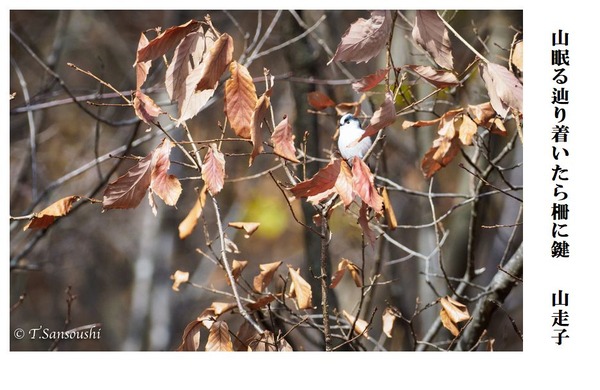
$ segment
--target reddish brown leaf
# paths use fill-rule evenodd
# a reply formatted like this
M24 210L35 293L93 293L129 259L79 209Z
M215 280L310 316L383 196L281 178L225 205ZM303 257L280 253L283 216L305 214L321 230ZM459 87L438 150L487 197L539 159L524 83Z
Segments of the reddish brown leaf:
M318 91L314 91L307 94L308 104L316 110L318 111L322 110L326 108L335 106L335 102L322 92Z
M514 75L514 74L504 67L500 65L492 63L480 63L480 74L483 79L490 98L490 101L494 109L502 118L506 117L510 108L523 113L523 87L519 80Z
M429 66L415 65L406 65L405 67L411 70L418 75L437 88L444 88L461 84L457 77L452 71L444 70L437 70Z
M151 67L151 61L141 62L137 62L133 65L136 70L136 90L140 90L147 77L148 74ZM142 32L140 36L140 40L139 41L137 50L138 52L142 49L147 46L149 42L145 34Z
M298 198L315 196L330 190L336 185L340 171L340 159L333 159L328 165L321 169L310 179L299 183L290 189L293 195Z
M225 105L224 109L231 126L237 136L247 139L251 139L252 119L257 103L256 89L248 70L242 65L233 60L229 66L231 77L226 81L225 88Z
M103 209L127 209L137 207L145 195L150 186L152 169L153 153L150 153L132 167L123 175L114 181L109 183L103 194Z
M267 295L262 297L255 302L252 303L248 303L246 306L251 310L257 310L267 305L276 299L276 298L273 294L269 294Z
M387 188L383 186L382 196L384 205L384 209L387 223L389 229L394 231L397 227L397 221L388 193Z
M356 317L351 315L344 310L343 309L343 314L346 319L350 325L350 326L354 325L354 329L353 327L354 332L358 335L363 335L364 337L368 337L368 333L367 330L369 325L367 321L360 319L356 319Z
M429 53L435 62L442 67L451 70L453 69L453 65L452 50L448 32L441 18L435 10L424 10L422 11L416 11L416 18L412 33L412 36L416 43Z
M261 96L258 100L252 117L252 123L250 136L253 146L253 148L249 162L249 166L252 164L256 156L263 152L262 138L262 123L269 111L270 105L270 97L272 93L272 88L268 88Z
M343 258L338 264L337 271L333 276L331 281L330 288L335 288L341 280L344 275L346 270L349 271L354 282L357 287L362 287L362 280L360 274L360 269L353 263L347 259Z
M214 196L223 189L225 174L225 162L224 155L217 149L217 145L215 143L211 143L209 148L205 156L202 171L202 177L208 187L210 194Z
M176 270L174 274L170 277L174 282L173 281L172 289L175 291L179 291L179 288L181 284L186 284L189 280L189 272L179 271L181 270Z
M271 136L271 140L273 144L275 153L281 157L295 163L301 162L296 158L296 149L294 145L294 141L295 137L291 126L286 115L283 120L276 126Z
M384 68L386 69L381 69L374 73L366 76L353 83L352 87L355 91L360 93L368 91L379 85L380 82L385 79L389 72L389 68Z
M383 332L388 338L392 338L392 332L394 324L396 317L393 313L393 310L389 307L387 307L382 316L382 327Z
M188 214L184 220L178 225L179 236L181 240L189 236L196 226L199 218L202 214L203 209L206 202L206 194L208 187L204 185L193 207Z
M345 160L336 160L339 161L340 167L339 173L334 186L336 191L340 197L345 207L348 208L353 201L354 197L354 192L353 183L352 172L350 167Z
M374 177L369 168L360 158L354 157L352 164L353 188L356 194L378 214L382 213L383 209L383 199L374 186Z
M384 101L380 108L376 110L372 117L370 122L365 131L358 141L375 134L380 130L394 123L396 119L396 115L394 102L392 94L388 92Z
M237 229L241 229L245 231L246 233L245 237L248 238L259 228L260 224L261 223L255 222L231 222L227 225L229 226Z
M295 295L298 307L300 310L312 308L312 292L310 284L300 276L299 270L295 270L290 267L289 270L289 274L292 281L292 285L290 288L290 294Z
M367 62L378 54L385 46L392 28L392 17L390 11L377 10L371 12L371 17L367 19L360 18L352 24L348 30L344 33L333 57L327 65L334 61L352 61L358 63Z
M186 81L190 73L194 69L190 63L190 56L194 53L198 52L202 53L204 50L204 43L205 39L203 30L201 27L197 30L186 35L177 46L174 53L173 58L166 71L165 86L168 94L171 100L177 102L180 106L189 92L186 86ZM199 65L195 62L194 66Z
M150 61L158 58L162 56L172 49L175 48L186 35L200 27L200 22L195 20L191 20L184 24L168 28L168 29L149 42L147 45L137 52L136 63Z
M200 344L200 331L203 325L202 321L198 320L194 320L187 325L183 333L182 342L176 351L198 351Z
M165 138L157 148L155 149L152 163L153 167L151 175L151 180L150 189L155 193L169 206L175 206L182 190L180 182L174 175L170 175L167 173L170 166L170 152L174 145L170 140Z
M135 112L139 119L150 125L155 124L157 119L159 115L163 113L162 109L148 96L139 90L134 92L134 99L133 103Z
M32 229L44 229L51 225L56 219L65 215L70 211L74 202L81 198L78 196L67 196L53 203L41 211L33 214L32 218L24 228L23 230Z
M364 202L362 202L359 212L358 222L362 230L363 234L367 239L368 242L373 248L375 243L376 237L374 233L369 226L368 209L369 206Z
M209 330L209 334L205 350L213 352L218 351L233 351L233 346L230 334L228 325L223 321L215 321L212 325Z
M201 91L211 89L215 89L221 76L233 59L233 39L227 33L223 33L216 41L214 45L211 49L207 57L203 60L204 66L204 70L200 79L196 87L196 91Z
M438 171L449 164L460 150L460 141L458 137L455 120L458 115L463 113L463 108L449 111L443 115L440 119L438 132L439 136L433 143L432 147L425 155L422 161L421 166L423 172L426 178L429 178Z
M255 290L259 292L263 292L265 288L269 285L275 272L282 263L281 261L271 263L263 264L259 264L260 274L255 277L253 281L253 286Z

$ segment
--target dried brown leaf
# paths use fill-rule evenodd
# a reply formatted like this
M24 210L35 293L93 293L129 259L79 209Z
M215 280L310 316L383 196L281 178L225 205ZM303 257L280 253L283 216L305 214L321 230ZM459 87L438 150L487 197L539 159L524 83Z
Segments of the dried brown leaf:
M249 261L243 260L233 260L232 265L232 271L233 279L237 281L243 270L247 265ZM230 282L228 278L227 282L230 286Z
M189 280L189 272L182 271L178 270L176 270L174 274L170 277L173 282L172 289L175 291L179 291L179 288L181 284L186 284Z
M289 270L289 274L292 281L293 286L291 286L291 290L295 295L298 307L299 310L306 309L312 309L312 292L310 284L300 276L299 270L295 270L290 267Z
M223 314L232 310L237 307L237 304L233 302L228 303L220 302L212 302L211 304L211 308L217 317Z
M41 211L33 214L31 219L24 228L23 230L32 229L44 229L53 224L56 219L69 213L74 202L81 198L78 196L67 196L53 203Z
M227 323L223 321L215 321L209 330L209 334L205 350L213 352L218 351L233 351L233 346Z
M334 61L352 61L357 63L366 62L377 55L386 45L392 26L392 16L390 11L378 10L371 12L371 17L368 19L360 18L352 24L342 37L341 41L337 48L333 58L329 61L327 65Z
M145 195L151 183L151 173L152 169L153 153L149 153L146 157L142 159L132 167L123 175L114 181L109 183L103 194L103 209L127 209L137 207Z
M459 138L463 145L471 145L473 136L477 133L477 125L467 114L461 114L455 121L455 127L457 130Z
M395 230L398 226L396 217L389 196L388 192L386 187L383 187L382 195L384 206L384 210L387 223L389 230Z
M441 305L447 313L449 317L452 322L457 323L465 321L470 318L467 306L457 301L449 296L440 298L440 303Z
M231 222L227 225L229 226L238 229L244 230L246 233L245 237L248 238L259 228L260 224L261 223L255 222Z
M523 70L523 41L521 40L514 45L513 49L511 62L514 65L522 72Z
M268 305L270 303L276 299L276 298L273 294L269 294L267 295L262 297L252 303L248 303L246 306L251 310L257 310L264 306Z
M434 61L439 65L444 68L451 70L453 69L453 61L451 44L448 31L445 26L441 18L435 10L423 10L421 11L416 11L416 18L412 32L412 36L416 43L432 56Z
M225 85L225 104L224 109L231 126L237 136L247 139L251 139L252 120L258 99L256 93L256 89L252 79L246 67L233 60L229 66L231 75Z
M373 247L374 247L376 239L375 233L371 229L369 225L368 210L368 205L363 201L360 208L359 213L358 222L362 230L363 234L367 239L368 243Z
M191 20L184 24L171 27L153 39L145 46L140 50L137 51L136 63L144 62L154 60L161 57L172 49L175 48L186 35L200 27L200 22L195 20Z
M207 103L214 94L215 90L211 89L204 90L196 93L195 88L203 72L204 64L202 63L189 73L185 81L185 90L182 94L178 103L178 119L176 123L177 127L185 121L195 116Z
M448 314L445 309L442 308L440 311L440 319L442 323L443 326L450 331L452 335L456 337L460 332L458 328L454 322L449 318Z
M186 35L177 46L174 53L173 58L166 71L165 84L166 89L169 96L172 101L176 101L181 106L188 94L193 92L186 87L187 79L189 75L195 67L199 65L198 63L190 64L190 57L193 53L204 52L204 46L205 38L203 29L201 27L197 30Z
M491 63L481 63L479 67L481 76L483 79L492 105L494 109L502 118L506 118L510 107L511 108L523 113L523 87L519 80L514 75L514 74L504 67L499 64Z
M312 178L299 183L290 189L293 195L298 198L315 196L326 192L334 188L339 176L341 164L339 159L334 159L326 166L320 169Z
M394 123L396 119L396 115L394 101L393 97L391 93L387 93L384 101L378 110L376 110L372 117L370 122L365 131L358 141L375 134L380 130Z
M296 149L294 145L294 141L295 137L287 116L284 116L283 120L276 126L271 136L271 140L273 144L275 153L281 157L295 163L301 162L296 157Z
M259 264L260 274L255 277L253 281L253 286L255 290L259 292L263 292L265 288L269 285L275 272L282 263L280 260L276 262L269 263L263 264Z
M190 235L196 226L199 218L202 214L203 209L206 202L206 194L208 187L204 185L194 205L184 220L178 225L179 237L180 239L184 239Z
M421 166L423 172L426 178L429 178L438 171L449 164L454 158L460 150L460 141L458 137L455 120L458 115L463 113L463 109L455 109L447 112L440 118L438 130L439 137L433 142L433 146L425 155L422 161Z
M433 68L429 66L415 65L406 65L405 67L409 69L437 88L444 88L459 85L460 82L454 72L446 70L438 70Z
M202 177L206 184L211 195L215 195L220 192L224 185L225 173L225 161L224 156L218 149L216 143L211 143L204 159L204 163L202 171Z
M374 183L374 177L366 163L357 157L354 157L352 164L353 188L355 193L378 214L381 214L383 210L383 199L376 189Z
M182 191L182 187L180 182L174 175L170 175L167 173L170 166L170 162L169 158L171 150L174 145L170 140L165 138L155 150L153 154L152 168L150 189L155 193L169 206L175 206Z
M307 96L308 100L308 104L316 110L320 111L326 108L335 106L335 102L324 93L319 91L308 92Z
M194 320L188 324L184 330L182 337L182 342L176 351L198 351L200 344L200 331L203 325L202 321L198 320Z
M221 76L233 59L233 39L227 33L223 33L216 41L207 56L203 61L204 66L202 75L196 87L196 91L210 90L215 89Z
M147 124L151 125L156 124L158 116L163 113L163 110L148 96L139 90L133 92L134 98L133 105L136 116Z
M136 70L136 90L140 90L146 79L148 74L151 67L151 61L141 62L135 62L134 67ZM140 37L137 50L138 52L142 49L147 46L149 42L143 31L140 35Z
M343 314L346 319L350 325L350 326L354 325L353 331L358 335L361 335L368 338L368 334L367 330L369 325L368 322L362 319L356 319L356 317L348 313L344 310L343 309Z
M265 352L289 352L294 351L289 344L285 339L281 338L276 341L275 335L267 330L261 334L257 334L249 341L248 346L248 351Z
M382 327L383 332L388 338L392 338L392 334L394 323L397 317L393 314L393 310L391 308L387 307L382 316Z
M345 207L348 208L353 201L354 197L354 193L352 172L350 167L345 160L340 160L336 160L336 165L339 161L340 167L339 173L334 186L336 191L340 197Z
M372 74L366 76L360 79L352 84L352 88L357 92L361 93L366 92L376 87L380 82L386 78L389 72L389 68L381 69Z
M261 96L258 100L252 117L252 123L250 136L253 146L253 148L249 162L249 166L252 164L256 156L263 152L262 138L262 123L269 111L270 105L270 97L272 93L272 88L268 88Z
M248 321L244 321L238 330L236 336L233 340L233 346L235 351L242 351L246 352L249 350L248 345L258 333L254 327Z
M360 269L353 263L347 259L343 258L338 264L337 271L333 276L331 281L330 288L335 288L339 283L343 277L347 269L349 271L354 282L357 287L362 287L362 281L360 273Z

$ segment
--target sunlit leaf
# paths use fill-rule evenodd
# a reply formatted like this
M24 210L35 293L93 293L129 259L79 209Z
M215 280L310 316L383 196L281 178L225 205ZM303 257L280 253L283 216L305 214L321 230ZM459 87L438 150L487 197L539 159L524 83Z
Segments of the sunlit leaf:
M467 306L457 301L449 296L440 298L440 304L448 314L449 318L455 323L463 322L470 318Z
M343 314L346 319L351 326L354 325L353 331L358 335L361 335L368 338L368 334L367 330L369 325L368 322L362 319L356 319L356 317L348 313L344 310L343 309Z
M501 117L506 118L510 107L511 108L523 113L523 87L519 80L514 75L514 74L504 67L499 64L491 63L481 63L479 67L481 76L483 79L490 98L490 101L494 109Z
M271 140L276 154L292 162L297 163L301 162L296 157L296 149L294 145L294 141L295 137L287 116L284 116L283 120L276 126L271 136Z
M248 351L263 352L276 352L280 351L285 352L289 352L293 351L291 347L285 339L281 338L276 341L275 334L267 330L261 334L257 334L249 341L248 346Z
M366 163L356 156L352 163L353 188L355 193L378 214L382 213L383 209L383 199L376 189L374 183L374 177Z
M513 49L511 63L515 66L521 71L523 71L523 42L524 41L520 40L515 45Z
M205 39L203 30L201 27L197 30L186 35L177 46L174 53L173 58L166 71L165 84L166 90L171 100L177 102L179 106L184 102L187 96L190 92L186 86L188 76L198 64L197 62L192 66L190 62L190 56L196 52L203 52Z
M416 12L416 18L412 32L412 36L416 43L429 53L435 62L442 67L451 70L453 69L453 61L451 44L448 31L445 26L441 18L435 10L422 10Z
M417 65L406 65L404 67L409 69L437 88L444 88L461 84L457 77L453 72L446 70L441 70L435 69L429 66Z
M492 132L492 133L497 134L504 136L508 133L501 119L497 115L490 102L486 102L476 105L469 105L467 110L477 125L486 128Z
M181 270L176 270L176 272L172 275L171 276L171 280L173 280L173 282L172 289L175 291L179 291L179 288L181 284L186 284L189 280L189 272L179 271Z
M134 98L133 105L136 116L147 124L151 125L156 124L158 116L163 113L163 110L148 96L139 90L133 92Z
M171 27L166 30L153 39L145 46L137 52L136 63L144 62L154 60L161 57L169 51L177 46L186 35L200 27L200 22L196 20L191 20L182 25Z
M390 11L378 10L371 12L371 17L368 19L360 18L352 24L342 37L341 41L337 48L333 58L329 61L327 65L334 61L352 61L357 63L366 62L377 55L386 45L392 26L392 16Z
M334 188L340 172L340 164L339 159L334 159L326 166L320 169L312 178L299 183L290 189L293 195L298 198L315 196L325 192Z
M263 292L265 288L269 285L275 272L282 263L280 260L276 262L269 263L263 264L259 264L260 274L255 277L253 281L253 286L255 290L259 292Z
M298 307L300 310L312 308L312 292L310 284L300 276L299 270L295 270L290 267L289 270L289 274L292 281L293 285L291 289L295 295Z
M132 167L123 175L108 185L104 192L103 199L103 209L127 209L137 207L146 194L151 182L151 177L153 154L152 152Z
M190 211L183 221L179 224L178 228L180 240L189 236L197 225L198 220L202 214L203 209L206 202L206 193L208 188L205 184L199 194L198 198Z
M392 333L396 317L393 313L393 311L391 308L387 307L382 316L382 327L383 332L388 338L392 338Z
M273 294L269 294L267 295L262 297L252 303L248 303L246 306L251 310L257 310L262 307L266 306L270 303L276 299L276 298Z
M170 166L170 152L174 145L170 140L165 138L155 150L153 154L151 181L150 187L168 206L174 206L178 200L182 190L181 184L175 176L167 173Z
M223 321L215 321L209 330L209 334L205 350L213 352L218 351L233 351L233 346L230 334L228 325Z
M251 76L245 66L233 60L229 66L231 75L225 85L225 104L224 109L231 126L237 136L247 139L251 139L252 120L257 101L256 89Z
M359 141L365 138L375 134L380 130L394 123L396 119L396 115L394 101L393 97L391 93L387 93L384 101L380 108L376 110L371 119L370 122L362 136L359 139Z
M249 350L249 344L258 333L256 329L248 321L244 321L241 326L240 326L236 335L233 339L233 346L235 351L243 351L245 352Z
M232 265L232 269L231 269L233 277L234 280L237 281L243 270L247 265L249 261L243 260L233 260ZM228 278L226 283L230 284L230 282Z
M320 111L326 108L335 106L335 102L324 93L320 91L313 91L308 93L307 97L308 99L308 104L316 110Z
M214 45L210 50L209 54L203 61L204 66L202 75L196 87L196 91L215 89L221 76L233 59L233 39L227 33L223 33L216 41Z
M202 321L198 320L194 320L187 325L183 333L182 342L176 351L198 351L200 344L200 331L203 325Z
M211 143L204 159L204 164L202 170L202 177L206 184L211 195L215 195L220 192L224 185L225 173L225 159L223 154L218 149L216 143Z
M32 229L44 229L53 224L56 219L69 213L74 202L81 198L78 196L67 196L53 203L41 211L33 214L32 218L25 226L23 230Z
M259 227L261 223L255 222L231 222L227 224L229 225L228 226L238 229L244 230L246 233L246 238L250 237Z
M136 71L136 90L140 90L146 79L148 74L151 67L151 61L141 62L137 62L133 65ZM140 35L140 37L137 50L138 52L142 49L147 46L149 42L145 34L142 32Z
M353 263L347 259L343 258L338 264L337 270L333 276L331 281L330 288L335 288L340 282L344 275L346 270L349 271L354 282L357 287L362 287L362 282L360 269Z
M272 93L272 88L268 88L261 96L258 100L253 114L252 121L251 133L250 133L253 146L249 163L250 166L258 154L262 153L263 149L262 140L262 124L269 111L270 105L270 97Z
M339 173L334 185L335 191L337 192L345 207L348 208L353 201L354 197L354 193L352 172L350 167L345 160L340 159L335 161L336 165L339 161L340 167Z
M477 124L467 115L461 114L455 122L455 128L457 128L459 138L463 145L471 145L473 136L477 133Z
M450 331L453 336L457 336L460 332L458 328L454 322L449 318L448 314L445 309L441 309L440 312L440 319L442 323L443 326Z
M366 76L360 79L352 84L352 88L356 91L360 93L368 91L379 85L379 83L385 79L389 72L389 68L384 68L386 69L381 69L374 73Z

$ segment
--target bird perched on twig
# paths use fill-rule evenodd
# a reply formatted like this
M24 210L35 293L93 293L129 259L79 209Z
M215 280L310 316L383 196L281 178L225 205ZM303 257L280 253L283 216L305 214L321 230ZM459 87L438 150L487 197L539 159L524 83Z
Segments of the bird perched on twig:
M340 126L338 142L338 148L343 158L350 162L356 156L362 160L372 144L372 141L368 136L357 143L356 141L363 135L364 131L361 127L359 120L351 114L347 113L342 116L339 122Z

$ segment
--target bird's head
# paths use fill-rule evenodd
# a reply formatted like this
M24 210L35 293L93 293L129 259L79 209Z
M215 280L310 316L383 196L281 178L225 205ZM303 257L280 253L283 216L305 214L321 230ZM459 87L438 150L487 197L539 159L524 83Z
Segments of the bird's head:
M345 114L344 114L340 119L339 123L340 127L347 125L354 122L355 124L360 125L360 123L358 119L351 114L349 113Z

